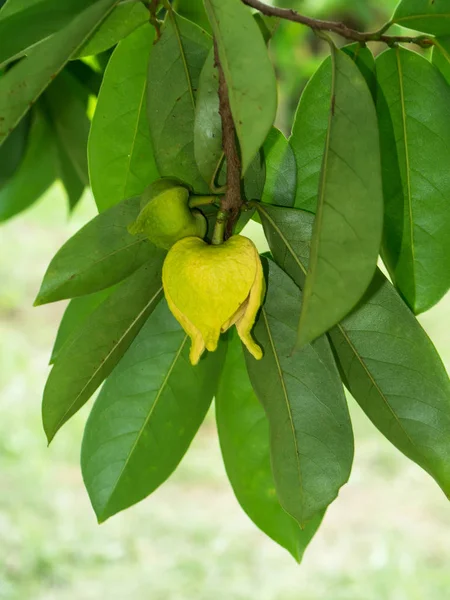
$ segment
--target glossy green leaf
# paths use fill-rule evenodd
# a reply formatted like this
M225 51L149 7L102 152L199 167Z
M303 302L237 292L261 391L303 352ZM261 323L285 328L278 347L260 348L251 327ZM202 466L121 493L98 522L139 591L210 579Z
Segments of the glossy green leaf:
M450 89L438 70L420 55L402 48L395 48L385 52L376 59L379 86L378 101L382 155L385 208L385 222L383 246L383 259L396 286L416 314L429 309L443 297L450 285L450 212L447 207L450 194L450 176L447 166L450 162Z
M439 355L416 319L381 272L377 271L374 279L358 307L329 333L347 387L369 417L385 436L407 456L421 466L434 477L448 496L450 489L450 383ZM313 216L305 212L261 205L259 210L274 259L293 279L301 288L304 284L309 257L309 248L313 224Z
M84 480L95 511L100 522L125 509L146 497L167 479L181 461L205 416L215 393L223 359L223 347L205 357L195 368L189 362L189 338L174 318L163 300L148 320L126 355L106 382L95 404L87 423L83 441L81 460Z
M75 297L96 292L109 287L125 278L146 262L156 260L160 252L142 235L131 235L127 228L137 217L140 211L140 197L135 197L122 202L97 216L88 223L62 246L50 263L40 288L35 305L39 305L67 298Z
M433 40L435 45L432 52L432 62L440 71L446 80L449 85L450 83L450 35L449 37L445 37Z
M175 177L187 183L198 193L209 193L209 188L198 170L194 154L194 127L196 96L200 73L212 44L210 36L196 25L177 15L172 11L168 11L162 31L161 38L155 43L150 56L148 80L148 115L151 135L157 166L161 175Z
M16 64L0 79L0 145L4 142L7 136L63 67L70 58L86 40L119 0L97 0L94 4L75 17L68 26L40 44L29 52L27 57Z
M0 21L0 67L6 63L20 56L29 49L65 27L78 15L85 9L94 4L95 0L57 0L40 0L32 4L3 17Z
M56 178L55 157L55 147L51 131L45 118L38 110L32 112L32 122L25 154L20 166L14 176L8 180L0 190L0 222L9 219L26 209L39 199L45 191L49 188Z
M374 56L371 50L366 46L362 46L358 43L355 43L342 47L342 51L348 55L354 62L364 77L374 99L376 99L377 86L376 73L376 65Z
M65 311L60 323L54 345L51 353L50 364L54 364L61 351L65 344L69 342L72 336L77 334L84 324L89 316L96 310L98 306L108 298L115 288L111 287L96 293L76 298L70 301Z
M362 75L352 60L343 52L332 48L332 91L330 99L329 123L320 178L317 209L308 274L306 281L299 325L298 346L306 344L324 333L343 318L358 302L367 288L374 274L381 242L383 213L383 199L380 160L379 137L376 112L370 92Z
M300 291L291 279L274 263L265 259L266 268L267 296L254 330L254 336L261 345L264 353L263 359L258 361L246 353L248 373L254 389L266 412L270 425L272 465L278 496L283 508L303 526L324 509L335 499L341 486L349 479L353 456L353 438L349 415L342 386L330 347L326 337L322 337L293 354L301 300Z
M61 426L85 404L100 385L109 375L122 357L162 297L161 274L163 256L160 255L150 263L143 266L122 285L88 317L83 327L60 352L50 374L45 387L42 408L44 430L50 443Z
M277 103L277 86L273 67L270 61L263 36L249 9L239 0L203 0L216 39L220 59L228 89L230 105L241 149L242 163L242 170L244 174L251 162L262 145L272 126L276 115Z
M20 122L9 136L5 143L0 148L0 188L12 177L19 167L24 157L28 143L31 120L31 116L29 112Z
M291 553L296 560L300 562L304 552L321 523L323 515L319 514L302 530L299 525L282 507L277 496L271 464L269 423L263 408L257 398L248 376L243 350L238 335L233 332L230 336L226 358L215 400L217 425L222 454L228 476L238 501L251 520L265 533Z
M154 30L149 24L140 28L119 44L113 54L106 69L93 120L89 143L89 163L92 188L97 205L100 211L116 204L125 198L142 193L147 186L159 177L154 158L148 127L146 108L146 97L148 61L154 38Z
M112 47L132 33L136 29L149 21L149 12L141 2L129 2L117 5L90 37L84 45L79 49L74 58L79 58L98 54Z
M174 0L172 3L173 7L179 15L193 22L209 33L211 33L211 27L204 7L203 0Z
M407 28L416 30L439 36L450 34L450 6L448 0L401 0L393 16L392 22Z
M261 198L264 203L273 204L284 206L293 206L296 198L297 179L296 164L294 153L290 144L281 131L273 128L269 134L263 146L263 151L266 169L266 178L263 193Z
M89 178L87 158L87 147L90 125L86 112L86 104L83 97L83 91L80 84L76 78L68 72L63 71L47 89L44 99L49 112L50 118L58 143L70 160L79 178L85 186L89 186Z

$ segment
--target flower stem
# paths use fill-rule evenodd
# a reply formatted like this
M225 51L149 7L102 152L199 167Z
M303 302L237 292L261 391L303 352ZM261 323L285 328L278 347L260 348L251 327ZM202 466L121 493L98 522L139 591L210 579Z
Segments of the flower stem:
M229 215L228 211L219 210L217 214L214 230L211 243L214 245L219 245L223 243L225 235L226 227Z

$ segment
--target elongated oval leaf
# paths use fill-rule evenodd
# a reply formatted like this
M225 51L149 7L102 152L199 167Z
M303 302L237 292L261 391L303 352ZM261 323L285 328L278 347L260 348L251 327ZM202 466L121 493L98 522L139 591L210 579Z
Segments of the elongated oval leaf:
M264 203L286 206L293 206L295 202L297 177L295 156L292 147L281 131L273 128L269 134L263 146L263 152L266 169L266 178L263 193L261 199Z
M114 291L115 287L111 287L96 293L76 298L70 301L64 313L60 323L50 359L50 364L54 364L65 344L70 342L70 339L79 332L88 318L97 308L103 302L108 298L110 294Z
M194 149L194 127L196 95L201 70L212 44L210 36L197 26L169 10L165 20L161 36L154 46L150 56L148 80L148 117L157 166L161 175L176 177L187 183L198 193L209 193L209 188L203 179L195 162Z
M0 79L0 146L7 136L63 67L70 58L108 14L119 0L98 0L91 6L75 17L68 26L30 51L27 57L16 64Z
M324 336L292 356L292 348L295 341L301 298L300 292L292 280L271 261L266 260L268 272L268 288L266 300L254 330L255 339L263 346L264 358L258 362L246 353L248 373L254 389L266 412L270 423L272 463L278 497L283 507L302 526L318 514L334 500L340 488L349 478L353 455L353 436L347 407L339 375L327 340Z
M203 0L174 0L172 4L178 14L195 23L211 34L211 29L209 21L204 8Z
M49 443L62 425L82 407L111 372L125 353L143 325L162 297L161 272L163 255L159 255L159 260L155 259L149 264L143 266L101 304L85 322L82 329L59 354L50 374L45 387L42 408L44 429Z
M230 336L225 363L215 401L218 432L222 454L228 476L238 501L251 520L265 533L291 553L299 563L303 554L322 521L323 514L319 514L302 530L299 525L282 507L277 497L270 459L270 442L269 423L262 407L256 396L248 376L243 350L238 335L234 333Z
M149 24L140 28L118 45L109 62L105 74L93 120L89 143L89 160L91 183L96 202L100 212L128 197L142 193L147 186L158 177L148 126L146 107L147 75L148 61L154 38L154 30Z
M407 28L417 30L439 36L450 34L450 6L447 0L401 0L393 16L392 22Z
M51 130L45 118L40 111L34 110L32 114L32 121L25 154L22 162L16 173L0 188L0 222L9 219L26 209L41 197L54 181L56 177L55 146Z
M249 9L239 0L203 0L217 44L220 59L228 89L230 105L241 149L243 175L262 145L275 119L277 104L277 86L273 67L270 61L263 36Z
M427 310L441 299L450 287L450 212L447 207L450 194L450 176L447 166L450 162L450 88L436 68L420 55L402 48L395 48L383 53L377 60L377 67L379 87L378 103L386 212L383 246L383 259L396 286L416 314Z
M90 294L109 287L125 278L146 262L152 260L159 255L159 251L142 235L131 235L126 227L135 221L140 211L140 197L127 200L95 217L62 246L50 263L34 305L39 305L63 299Z
M449 84L450 84L450 37L442 37L444 38L434 39L434 46L432 54L432 62L439 70Z
M330 100L329 123L320 178L318 201L308 274L305 287L299 326L298 347L306 344L325 332L342 319L357 303L367 288L374 274L381 241L383 214L383 202L377 118L372 98L364 78L355 64L346 54L332 48L332 92Z
M378 270L373 281L359 306L329 333L347 387L372 421L394 445L433 476L448 496L450 488L450 384L444 367L432 343L393 287ZM272 253L278 263L301 288L304 284L309 257L309 246L312 233L313 217L305 212L260 205L259 210Z
M72 58L78 58L90 56L98 54L107 50L131 34L134 30L148 22L149 18L149 13L147 8L140 2L130 2L117 5Z
M83 442L81 459L84 480L95 511L100 522L138 502L150 494L169 477L182 459L204 418L214 396L222 364L223 348L201 360L196 368L189 363L189 338L174 319L164 299L150 317L124 358L106 382L94 406L86 426Z
M0 148L0 189L4 186L7 181L14 175L22 162L27 148L29 137L30 127L32 120L29 112L19 123L12 133L8 137L6 141Z

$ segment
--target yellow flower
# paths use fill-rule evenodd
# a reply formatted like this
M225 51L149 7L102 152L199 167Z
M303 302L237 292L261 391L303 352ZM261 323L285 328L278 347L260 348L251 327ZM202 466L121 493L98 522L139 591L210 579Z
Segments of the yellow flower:
M190 361L193 365L197 364L205 349L212 351L216 350L220 334L235 324L242 342L256 359L262 358L262 350L251 337L251 331L264 296L265 285L261 262L256 248L252 241L243 236L235 235L221 245L209 245L198 237L187 237L179 241L171 248L166 257L163 268L163 283L165 295L171 311L191 339Z

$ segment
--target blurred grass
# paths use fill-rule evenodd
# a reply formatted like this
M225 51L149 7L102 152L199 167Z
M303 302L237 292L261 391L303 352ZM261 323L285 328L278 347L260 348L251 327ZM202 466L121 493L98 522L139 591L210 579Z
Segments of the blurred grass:
M221 462L212 414L208 419L178 471L170 481L144 502L98 527L82 482L79 466L79 448L88 406L66 426L47 449L40 421L40 400L48 370L47 361L63 306L58 304L35 309L31 306L47 264L59 245L96 212L88 195L71 220L67 219L59 188L55 187L34 209L0 229L0 600L125 600L256 600L444 600L450 596L450 559L450 506L436 484L423 472L388 445L353 403L351 407L356 435L356 458L352 478L328 513L301 566L296 565L289 555L256 530L240 509L227 482ZM446 328L450 314L450 298L424 316L423 321L449 367L450 363L450 342Z

